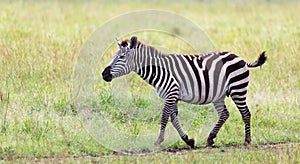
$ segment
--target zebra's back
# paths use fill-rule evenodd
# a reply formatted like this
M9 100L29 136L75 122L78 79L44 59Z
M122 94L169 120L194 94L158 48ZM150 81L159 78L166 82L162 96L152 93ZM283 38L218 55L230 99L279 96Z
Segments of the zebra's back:
M245 61L236 55L229 52L215 52L207 54L199 55L173 55L165 56L168 60L170 68L169 69L172 75L178 83L179 87L179 99L186 102L196 104L204 104L214 102L220 100L220 98L227 96L231 94L233 89L237 88L241 89L241 88L235 86L245 85L245 87L240 90L242 92L246 91L246 87L248 83L249 79L249 72Z

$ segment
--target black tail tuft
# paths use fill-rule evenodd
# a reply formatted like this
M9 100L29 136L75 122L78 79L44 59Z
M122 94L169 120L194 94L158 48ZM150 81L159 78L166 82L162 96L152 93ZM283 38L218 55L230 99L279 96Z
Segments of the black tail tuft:
M265 51L261 53L258 59L259 60L254 61L256 62L251 63L247 63L247 66L250 67L256 67L261 66L266 62L267 58L266 54L265 56Z

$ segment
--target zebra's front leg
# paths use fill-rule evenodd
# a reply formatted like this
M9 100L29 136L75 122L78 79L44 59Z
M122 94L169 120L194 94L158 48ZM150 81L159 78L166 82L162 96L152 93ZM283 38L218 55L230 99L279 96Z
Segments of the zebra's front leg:
M173 112L171 114L171 120L172 124L178 132L183 141L192 148L194 148L194 143L195 143L194 139L189 139L188 137L183 131L181 127L177 116L178 114L177 101L174 105Z
M161 119L161 125L160 132L158 138L154 144L154 145L158 146L160 143L164 141L164 136L165 130L170 114L170 108L165 104L162 114Z

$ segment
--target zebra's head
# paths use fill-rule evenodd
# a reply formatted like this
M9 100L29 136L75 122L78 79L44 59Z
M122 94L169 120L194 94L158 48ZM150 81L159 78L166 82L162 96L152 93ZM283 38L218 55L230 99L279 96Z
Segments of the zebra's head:
M102 76L105 81L108 82L112 81L112 79L128 74L134 69L133 55L130 54L132 54L137 43L137 37L133 36L130 40L128 40L121 42L116 39L117 44L119 48L118 52L115 55L110 63L104 70L102 73Z

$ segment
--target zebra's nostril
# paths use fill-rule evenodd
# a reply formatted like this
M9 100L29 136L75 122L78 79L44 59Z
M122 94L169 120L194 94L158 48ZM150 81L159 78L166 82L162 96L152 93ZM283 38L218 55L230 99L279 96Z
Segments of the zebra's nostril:
M106 75L102 77L104 78L103 79L107 82L111 82L112 80L112 75Z
M110 74L111 68L111 66L107 66L109 67L106 67L102 73L102 76L104 76L108 74Z
M102 73L102 76L105 81L108 82L112 81L112 75L110 71L111 71L111 66L107 66L109 67L106 67Z

